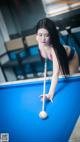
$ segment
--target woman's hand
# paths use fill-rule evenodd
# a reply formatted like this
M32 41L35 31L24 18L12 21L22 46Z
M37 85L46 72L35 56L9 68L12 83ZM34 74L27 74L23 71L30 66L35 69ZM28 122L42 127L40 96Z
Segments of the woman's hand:
M42 101L44 100L42 99L50 101L53 103L52 97L48 94L42 94L44 95L40 95Z

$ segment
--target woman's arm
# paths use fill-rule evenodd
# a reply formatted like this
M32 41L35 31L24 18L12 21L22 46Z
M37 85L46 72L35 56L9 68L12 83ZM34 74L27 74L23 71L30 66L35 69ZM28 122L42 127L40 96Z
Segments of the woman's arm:
M52 77L51 84L48 95L49 100L50 99L52 99L54 95L56 86L58 81L59 73L59 64L55 53L52 47L51 51L53 64L53 73Z

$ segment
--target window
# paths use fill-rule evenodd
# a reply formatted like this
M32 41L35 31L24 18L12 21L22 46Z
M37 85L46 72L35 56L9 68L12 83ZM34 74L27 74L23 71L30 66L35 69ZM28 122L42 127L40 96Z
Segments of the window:
M49 17L61 14L68 12L72 10L80 8L80 1L78 0L42 0L45 12L47 17Z

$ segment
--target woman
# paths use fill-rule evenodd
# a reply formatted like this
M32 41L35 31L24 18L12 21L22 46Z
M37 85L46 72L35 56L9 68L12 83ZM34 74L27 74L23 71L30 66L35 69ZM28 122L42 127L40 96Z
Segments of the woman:
M43 18L45 19L42 19L37 23L36 28L36 39L38 43L41 56L42 56L42 58L46 59L46 58L50 59L53 63L53 72L51 84L48 95L46 94L44 95L47 99L52 100L58 80L58 78L60 74L64 74L65 76L71 74L75 73L77 72L78 64L78 57L77 53L73 50L66 46L63 47L60 42L59 37L59 35L54 22L51 20L47 18Z

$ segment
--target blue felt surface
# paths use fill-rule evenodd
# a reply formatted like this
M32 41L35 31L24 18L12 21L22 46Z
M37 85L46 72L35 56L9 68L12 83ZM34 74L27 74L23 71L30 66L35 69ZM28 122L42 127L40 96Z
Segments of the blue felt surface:
M42 104L40 100L39 95L42 94L43 90L43 81L39 81L31 83L22 83L10 85L6 85L0 86L0 133L5 133L5 132L9 133L10 141L11 142L61 142L67 142L75 125L80 113L80 77L72 77L74 78L69 78L66 82L64 79L60 79L58 84L56 88L55 95L53 101L53 103L46 102L45 107L45 109L48 114L48 118L45 120L41 120L38 115L41 110ZM47 81L46 90L47 93L50 85L50 81Z

